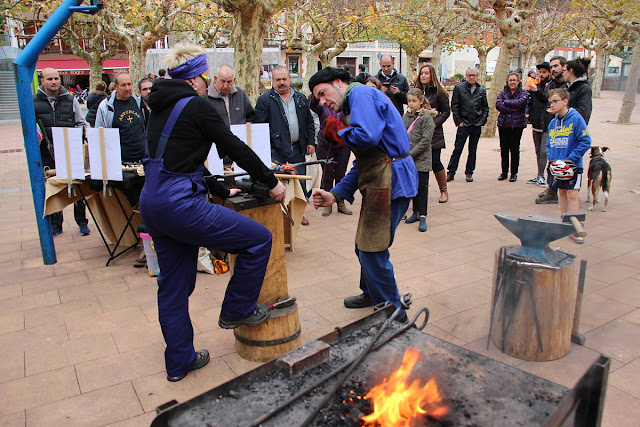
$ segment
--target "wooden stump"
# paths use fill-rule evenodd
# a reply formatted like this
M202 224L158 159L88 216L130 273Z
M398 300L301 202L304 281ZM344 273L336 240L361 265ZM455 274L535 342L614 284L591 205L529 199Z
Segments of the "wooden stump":
M249 360L256 361L268 361L300 346L301 344L301 331L298 318L298 311L297 304L283 309L273 309L270 318L263 324L256 327L241 326L234 330L234 334L236 338L236 349L241 356Z
M575 278L575 261L557 270L528 266L508 258L505 263L500 262L499 252L496 252L495 260L492 299L493 321L491 327L491 341L506 354L525 360L540 361L548 361L562 358L569 352L577 286ZM500 272L504 275L503 280L498 281Z
M257 303L272 303L289 298L284 243L284 233L281 208L279 204L271 199L245 199L241 197L235 197L226 201L226 206L237 211L263 225L272 232L272 245L270 257L260 294ZM240 326L234 332L238 354L246 359L254 361L267 361L279 356L301 345L300 328L297 305L281 309L273 310L269 319L262 325L255 327ZM232 275L236 256L229 253L228 261L230 271Z

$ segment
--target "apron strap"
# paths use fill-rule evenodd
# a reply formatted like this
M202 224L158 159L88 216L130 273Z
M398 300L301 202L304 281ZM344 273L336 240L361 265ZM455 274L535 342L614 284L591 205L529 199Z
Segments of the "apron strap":
M154 158L162 158L169 138L171 134L179 116L186 105L194 96L181 98L174 107L162 131L158 144ZM148 143L149 142L145 142L145 154L147 158L151 158ZM148 133L148 127L147 129L147 135Z

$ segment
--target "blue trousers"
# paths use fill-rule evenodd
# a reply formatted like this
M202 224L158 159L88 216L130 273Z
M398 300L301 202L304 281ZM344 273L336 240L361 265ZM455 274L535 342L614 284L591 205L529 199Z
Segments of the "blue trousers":
M158 304L160 325L166 342L165 361L168 376L177 376L186 373L194 363L196 355L193 343L193 330L189 314L188 299L195 287L198 248L202 246L223 250L237 255L234 272L228 284L220 316L229 319L238 319L250 316L255 309L270 255L272 239L270 231L260 224L239 213L207 201L204 196L207 192L202 175L202 168L191 174L172 173L165 171L159 160L153 159L145 163L146 182L140 198L141 214L146 227L153 239L160 267L158 279Z
M465 174L473 174L476 166L476 160L477 148L481 132L482 126L462 126L457 128L456 138L453 152L448 167L448 173L454 175L458 168L459 161L467 138L469 138L468 155L466 165Z
M362 292L369 295L374 305L387 301L393 304L397 307L400 307L400 298L397 284L395 280L393 266L390 261L388 248L382 251L376 252L368 252L360 251L356 245L355 251L361 266L360 287ZM396 229L409 205L410 198L398 198L391 201L391 240L389 248L393 242Z
M273 150L271 151L272 155L272 159L280 163L289 163L293 164L298 163L305 162L306 148L303 153L302 148L298 142L297 142L292 145L292 152L290 156L283 156ZM306 175L306 166L296 166L296 172L300 175ZM310 196L311 192L306 190L306 185L301 181L303 191L307 200Z

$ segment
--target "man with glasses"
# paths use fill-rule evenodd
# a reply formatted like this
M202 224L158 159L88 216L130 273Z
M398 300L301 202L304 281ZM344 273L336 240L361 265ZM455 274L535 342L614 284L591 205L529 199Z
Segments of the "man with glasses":
M473 182L473 175L476 164L476 154L482 126L487 122L489 111L486 91L484 87L477 83L478 70L472 67L466 70L466 81L462 82L455 86L452 97L451 109L457 129L456 138L453 152L448 166L447 181L453 181L467 137L469 139L468 155L465 172L467 182Z
M216 111L217 111L228 126L236 124L243 124L254 121L254 110L247 94L240 88L235 85L236 79L233 68L228 65L221 65L214 77L213 84L209 86L207 98Z

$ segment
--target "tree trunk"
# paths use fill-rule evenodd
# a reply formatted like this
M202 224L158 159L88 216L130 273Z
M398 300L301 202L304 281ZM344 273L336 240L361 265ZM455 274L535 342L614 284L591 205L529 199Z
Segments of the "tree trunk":
M623 102L619 116L618 122L622 124L626 124L630 123L631 115L634 108L640 76L640 34L636 39L636 44L633 53L631 66L626 86Z
M126 41L126 45L129 56L129 73L134 86L137 87L137 83L146 75L145 71L146 49L143 42L141 42L138 38Z
M595 48L596 56L595 68L593 78L591 86L592 90L592 98L599 98L602 86L604 75L605 66L608 53L607 49L601 48Z
M433 49L432 64L437 74L441 73L440 67L442 52L442 41L436 40L433 45Z
M544 52L538 51L534 54L536 61L536 65L541 63L544 62L545 57L548 52Z
M486 86L487 68L487 59L489 51L484 49L475 48L478 54L479 62L479 74L478 81L481 85Z
M104 61L96 60L88 61L90 69L90 85L89 89L90 91L94 89L97 82L102 80L103 68Z
M246 5L234 15L236 20L233 31L232 38L235 50L234 57L234 69L237 80L237 85L243 88L254 105L259 95L259 71L262 59L263 42L271 14L260 4L257 2L250 5Z
M417 69L418 58L418 54L416 54L407 50L405 50L407 57L407 76L411 76L414 69Z
M513 55L513 49L516 44L512 41L507 40L507 36L504 36L502 44L492 79L492 84L490 89L488 92L488 103L490 111L487 122L483 128L482 135L484 137L494 137L496 132L496 128L498 112L495 106L497 96L502 89L500 82L504 82L508 73Z

